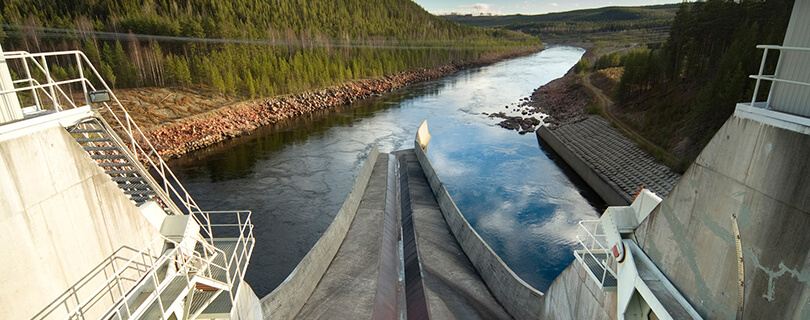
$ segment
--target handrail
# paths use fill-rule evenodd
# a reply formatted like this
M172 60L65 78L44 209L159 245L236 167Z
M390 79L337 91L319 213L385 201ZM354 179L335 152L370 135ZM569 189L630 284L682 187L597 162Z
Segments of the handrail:
M755 86L751 101L751 107L755 107L757 96L759 92L760 86L762 80L806 86L810 86L810 83L805 82L779 78L778 74L784 57L785 51L791 51L810 52L810 48L796 47L789 47L777 45L757 45L755 48L764 50L759 70L757 75L750 75L749 78L757 80ZM763 75L769 50L779 50L779 56L774 74L770 75ZM768 93L768 97L764 106L765 109L772 109L771 105L774 91L772 86Z
M253 233L253 225L251 219L252 212L248 210L243 211L207 211L206 213L214 215L219 214L235 214L237 219L237 224L228 223L218 224L212 224L212 228L233 227L237 227L239 234L236 240L236 246L232 255L227 257L228 277L228 286L232 289L238 276L240 283L244 278L244 274L248 262L252 254L253 246L250 242L255 240ZM236 300L236 292L230 291L232 301ZM230 269L235 264L236 270L232 275ZM245 215L244 219L241 215ZM216 239L212 242L216 243Z
M597 238L598 237L604 238L605 234L599 234L598 230L601 224L599 220L583 220L579 222L580 227L587 233L588 238L590 238L590 247L585 243L588 239L583 240L581 235L576 236L577 241L582 245L585 250L591 257L597 263L603 268L603 272L600 283L600 287L604 287L605 280L608 272L615 278L617 277L617 273L601 260L596 257L592 251L596 249L593 244L596 244L602 251L606 253L609 259L615 259L611 253L607 250ZM593 234L585 224L585 223L591 224L595 225Z
M210 218L202 212L200 208L173 172L159 155L156 149L126 110L96 69L83 52L77 50L69 51L37 53L31 53L23 51L3 52L3 58L7 61L20 58L26 73L26 79L16 80L20 83L28 81L30 85L1 91L0 95L4 95L26 91L32 91L35 103L40 110L42 105L36 93L38 89L44 91L46 97L52 101L56 112L63 111L57 97L57 91L74 108L78 107L75 102L68 96L60 86L78 83L82 85L86 105L90 105L88 89L95 92L96 88L84 75L85 65L98 78L102 87L108 91L114 103L103 102L103 109L107 110L123 133L126 147L134 154L135 160L139 160L150 167L160 176L161 184L156 187L161 189L168 199L162 199L168 203L173 203L171 195L175 196L182 204L187 214L191 215L211 238ZM78 78L60 81L54 81L48 70L47 57L56 57L67 56L75 61L79 74ZM42 84L33 77L29 65L33 66L45 75L47 83ZM205 221L200 221L194 213L201 214ZM116 112L121 113L121 118ZM49 93L44 89L49 89Z
M186 277L186 283L190 286L197 275L222 282L221 274L214 275L214 270L222 270L225 276L223 284L227 285L231 301L235 303L235 284L244 280L244 275L255 244L250 211L202 211L141 130L83 52L69 51L30 54L23 51L3 52L4 60L20 59L27 78L12 81L15 87L9 90L0 91L0 95L31 91L37 111L44 110L38 92L42 94L53 103L54 112L90 105L89 92L97 89L85 75L85 66L99 79L102 88L109 92L112 101L102 103L100 108L94 109L106 112L116 121L108 124L103 114L98 113L98 121L127 156L141 170L154 170L158 176L148 175L148 183L154 187L160 199L170 206L171 211L182 213L173 200L178 199L186 212L201 227L207 237L194 237L190 248L182 242L177 242L162 236L157 237L141 250L125 247L120 248L97 266L36 315L34 319L52 318L57 310L64 307L66 314L65 319L85 319L98 302L109 297L113 299L113 307L103 310L111 317L126 307L127 315L132 316L131 312L141 313L146 311L144 305L157 301L164 312L160 292L166 288L171 277L167 274L162 280L158 280L158 269L173 261L176 270ZM71 61L75 61L79 74L78 78L56 81L50 74L46 57L66 56ZM214 245L216 240L214 228L237 228L236 246L230 256ZM135 311L130 308L130 299L142 286L153 283L155 290ZM81 84L85 100L84 104L74 100L61 86ZM236 223L211 224L211 214L236 214ZM105 281L89 294L79 293L91 283L96 283L102 273ZM157 254L153 248L159 240L174 247ZM42 71L46 82L42 83L32 75L31 68ZM125 249L133 253L132 257L124 258L122 254ZM202 245L202 250L197 251L197 244ZM120 267L116 261L125 261ZM112 275L107 273L112 266ZM62 105L62 98L67 102Z
M122 246L111 254L110 256L95 267L87 274L80 279L41 311L32 317L32 319L44 319L54 311L61 305L65 305L67 307L66 302L73 296L70 294L74 294L94 278L95 275L105 271L107 267L113 265L114 262L122 260L129 262L131 259L122 258L122 251L127 250L135 253L134 255L138 254L137 250L128 246ZM132 263L142 267L148 267L148 265L140 263L134 262Z
M68 289L69 295L63 294L39 313L31 319L45 319L54 311L56 307L63 304L67 307L67 300L71 298L76 300L76 307L68 310L68 315L64 318L69 318L69 315L74 314L80 311L82 306L96 297L106 288L112 290L110 284L114 281L118 281L123 272L130 269L130 264L135 264L138 257L148 257L151 263L146 264L145 260L143 265L149 266L149 268L143 272L148 274L148 270L154 267L155 261L159 261L160 257L152 255L152 247L158 240L165 239L162 235L151 241L143 248L137 252L120 267L112 275L107 277L105 282L90 294L89 297L79 301L78 291L99 273L105 270L97 267ZM123 292L123 288L116 282L116 287ZM141 269L135 269L141 271Z
M189 286L194 284L193 277L199 275L211 280L221 282L229 288L229 298L235 304L236 294L233 289L238 277L240 284L244 279L244 274L253 249L251 242L255 242L251 217L252 211L212 211L208 214L232 214L236 216L237 223L214 224L213 227L237 228L240 235L236 238L237 246L229 256L225 251L202 239L190 238L195 240L188 244L182 241L178 242L161 235L151 241L139 251L129 247L119 248L116 252L85 276L31 319L50 319L59 308L64 306L66 314L61 319L86 319L86 313L96 300L108 296L118 296L113 302L112 306L105 309L106 319L122 311L121 307L125 307L128 313L132 311L129 299L136 293L136 289L151 282L156 289L140 306L147 305L156 299L160 300L159 294L165 289L171 277L167 275L162 281L158 281L156 272L160 267L173 262L176 270L184 275ZM79 291L102 273L106 279L89 294L80 296ZM152 253L159 240L174 246L158 256ZM112 263L106 260L127 261L118 267L113 266L113 273L108 276L106 266ZM214 269L223 270L226 279L214 277ZM127 278L124 274L134 270L138 275L138 279ZM119 257L124 250L135 252L130 258ZM196 250L197 243L202 246L202 253ZM215 262L218 255L223 258L222 263ZM146 311L138 308L133 315ZM235 266L235 272L231 270Z

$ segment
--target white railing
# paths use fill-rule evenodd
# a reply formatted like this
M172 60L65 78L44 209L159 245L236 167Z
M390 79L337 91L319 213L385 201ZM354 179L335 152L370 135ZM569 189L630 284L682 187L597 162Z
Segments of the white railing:
M252 253L255 242L253 231L253 225L251 219L252 211L209 211L207 213L213 216L216 221L217 217L224 215L235 215L236 219L236 223L222 223L212 224L213 229L219 238L235 236L236 245L233 254L229 257L227 262L228 270L228 284L229 288L233 288L235 283L241 283L244 279L245 272ZM229 290L232 302L236 300L237 291ZM216 246L217 240L212 238L212 242ZM238 235L234 235L233 232L238 232Z
M603 243L606 243L606 238L599 220L583 220L579 222L580 227L586 232L585 236L581 235L577 235L576 238L583 247L586 254L590 256L594 261L600 265L602 269L602 273L601 277L596 277L597 282L599 282L601 287L605 287L605 280L607 279L608 272L614 279L618 277L616 272L612 266L616 266L615 259L610 251L604 247ZM605 259L595 256L594 252L606 254Z
M22 51L3 52L3 57L10 68L16 61L18 70L25 78L13 80L13 84L25 86L8 90L0 91L0 96L30 92L35 104L25 108L37 111L45 110L40 94L50 101L55 112L90 104L89 92L98 90L85 74L85 67L98 79L102 89L106 90L111 96L111 103L103 102L100 109L109 113L123 142L137 161L147 165L147 169L153 169L159 178L156 190L166 203L174 203L172 197L179 200L187 214L191 214L201 227L211 236L210 218L199 207L165 162L151 143L129 114L89 60L81 51L70 51L39 53L30 53ZM78 78L56 81L49 70L48 58L64 63L66 61L75 61L75 67L78 73ZM72 96L65 92L61 86L80 84L84 102L77 105ZM45 77L44 81L37 80L36 76ZM200 221L195 213L199 214L204 220ZM38 76L31 70L43 73Z
M162 313L166 312L161 294L175 277L179 275L185 277L185 283L189 290L198 282L202 280L198 276L208 280L220 282L227 290L233 306L236 300L235 284L242 283L255 242L250 211L214 211L209 213L217 217L236 220L236 223L225 223L212 225L222 236L210 241L236 241L235 250L228 256L226 252L208 242L197 239L188 246L159 235L140 251L127 247L122 247L66 291L31 319L37 320L52 319L122 319L137 318L142 315L151 304L157 302ZM155 247L169 244L173 247L157 255ZM146 298L137 299L138 295L146 295ZM221 263L217 263L218 257L222 257ZM197 245L203 249L198 252Z
M758 45L757 49L764 49L763 55L758 73L759 74L748 76L752 79L756 79L756 83L751 102L751 108L761 104L756 101L759 92L761 81L771 81L772 83L784 83L805 86L810 86L810 83L780 78L778 73L781 69L784 57L786 51L810 52L810 48L794 47L787 47L775 45ZM779 56L774 74L772 75L763 75L769 50L779 50ZM773 84L772 84L766 100L764 106L765 109L771 109L773 100L774 88Z
M119 295L129 290L152 266L159 257L153 255L151 250L147 250L155 241L141 251L126 246L121 247L72 286L31 319L42 319L63 318L55 315L61 312L68 314L82 303L83 297L90 294L84 292L88 287L99 281L106 283L110 279L115 279L112 289L118 289ZM137 277L130 277L130 273Z
M162 317L173 304L169 303L167 309L161 293L165 291L177 276L185 277L183 284L190 291L200 279L195 277L201 276L207 279L218 281L214 275L216 268L227 274L228 265L218 265L212 261L217 254L226 255L223 251L200 241L195 242L203 245L204 256L191 247L184 246L180 243L165 239L176 246L167 253L163 255L158 263L154 264L134 289L143 288L156 288L139 304L136 297L144 292L140 290L132 290L118 300L101 319L119 319L140 318L151 304L157 302ZM77 308L73 313L67 315L65 319L84 319L81 310ZM176 268L176 273L160 274L163 268L170 269L172 265ZM103 286L98 289L102 291L108 287ZM88 297L85 301L90 301L95 297Z

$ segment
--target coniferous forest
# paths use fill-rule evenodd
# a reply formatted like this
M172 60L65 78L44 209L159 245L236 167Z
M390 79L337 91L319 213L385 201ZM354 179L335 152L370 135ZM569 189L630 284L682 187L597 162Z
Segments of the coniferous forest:
M617 89L616 98L624 112L640 114L634 121L640 132L653 141L676 154L688 163L696 157L698 153L734 111L737 102L751 101L755 82L747 76L758 73L763 51L755 46L762 44L782 44L793 5L793 0L746 0L742 1L720 0L707 0L681 5L674 19L668 40L656 50L632 50L620 59L625 69ZM772 56L766 65L766 74L772 74L777 61ZM764 87L759 92L761 102L767 93L767 84L763 83Z
M399 72L473 60L508 51L542 47L539 39L512 31L470 27L433 16L412 1L404 0L58 0L8 0L0 3L0 42L5 51L22 50L33 52L78 49L84 51L108 83L118 88L150 86L210 86L222 92L252 97L298 92L357 79L378 77ZM79 71L57 64L50 67L55 75L76 75Z

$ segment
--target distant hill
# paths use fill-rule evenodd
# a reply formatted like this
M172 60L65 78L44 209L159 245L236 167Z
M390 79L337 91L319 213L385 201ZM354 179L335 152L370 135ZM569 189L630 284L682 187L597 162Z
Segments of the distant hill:
M0 3L0 42L5 50L45 51L81 48L99 68L106 78L117 87L209 85L223 92L260 96L300 91L355 79L376 77L403 71L477 59L485 55L541 45L537 39L517 32L476 28L456 23L431 15L414 2L407 0L236 0L221 1L201 0L107 0L93 1L71 0L8 0ZM56 71L70 73L77 70L58 70L59 63L55 62ZM201 42L190 38L215 39ZM156 35L164 38L152 38L142 35ZM244 40L256 40L246 44Z
M617 40L607 36L619 34L634 36L634 39L650 39L658 41L662 38L661 33L666 33L679 7L679 4L632 7L609 7L536 15L475 16L471 15L446 15L441 17L463 24L474 26L506 29L515 31L519 31L539 37L545 41L592 40Z

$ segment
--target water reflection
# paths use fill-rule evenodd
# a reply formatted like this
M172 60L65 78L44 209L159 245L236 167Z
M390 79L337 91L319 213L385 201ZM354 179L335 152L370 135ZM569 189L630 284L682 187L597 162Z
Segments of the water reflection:
M539 147L534 135L521 136L493 125L498 121L485 117L480 113L505 111L504 107L530 94L534 88L563 75L582 55L582 49L559 46L532 56L502 62L488 67L464 71L447 78L415 85L401 91L366 101L360 104L289 121L262 129L249 136L229 141L171 164L200 206L207 210L252 209L257 243L246 278L260 297L267 294L287 276L329 225L343 202L366 155L375 143L383 153L412 147L416 126L427 118L433 136L428 154L462 212L481 235L524 280L541 290L572 260L571 247L577 220L597 215L593 206L580 195L580 191Z

